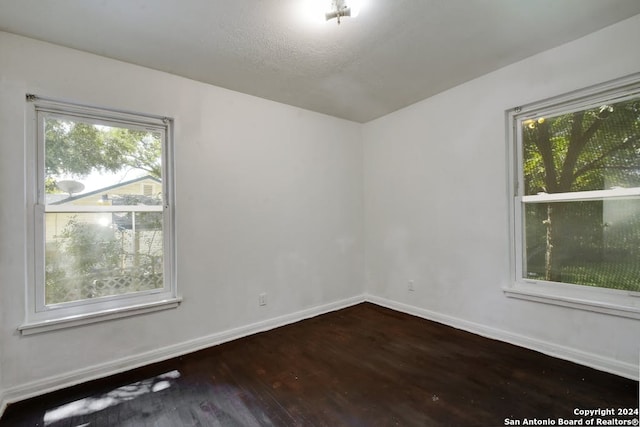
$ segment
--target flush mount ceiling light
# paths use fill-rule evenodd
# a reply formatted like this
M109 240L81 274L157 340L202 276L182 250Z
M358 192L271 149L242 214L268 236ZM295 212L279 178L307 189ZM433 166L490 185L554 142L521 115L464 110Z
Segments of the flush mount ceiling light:
M296 4L299 4L299 15L303 17L304 21L310 24L317 25L321 25L335 18L339 25L344 17L349 17L353 18L357 16L360 10L362 0L301 0Z
M359 10L359 6L355 0L350 0L348 5L345 0L331 0L331 9L325 13L325 19L328 21L332 19L336 19L338 24L342 23L341 22L341 17L357 17Z

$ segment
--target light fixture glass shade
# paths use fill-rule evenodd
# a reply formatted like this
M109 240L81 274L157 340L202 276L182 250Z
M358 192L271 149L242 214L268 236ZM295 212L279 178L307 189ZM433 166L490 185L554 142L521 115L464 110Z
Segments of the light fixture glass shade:
M307 22L311 24L319 24L339 17L356 17L360 12L363 0L300 0L299 4L299 15Z

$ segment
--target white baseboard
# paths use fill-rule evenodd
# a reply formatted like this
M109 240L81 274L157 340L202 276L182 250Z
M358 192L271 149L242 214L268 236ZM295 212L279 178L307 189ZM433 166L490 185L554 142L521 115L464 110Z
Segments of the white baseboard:
M163 361L237 339L358 304L364 302L368 302L446 325L482 336L533 350L558 358L570 361L638 381L638 367L631 364L513 333L387 299L367 294L363 294L346 299L310 308L263 321L188 341L171 346L74 371L66 374L46 378L15 387L0 391L0 417L9 404L85 382L109 376L154 363Z
M163 348L85 368L61 375L46 378L22 385L4 390L4 399L0 393L0 417L6 405L82 383L106 377L144 366L163 361L254 334L265 331L354 305L364 302L364 296L360 295L342 300L310 308L252 324L228 330Z
M391 300L371 295L365 295L366 301L398 311L413 315L485 337L505 342L536 351L550 356L569 361L637 381L640 375L638 366L628 363L541 340L532 338L443 314Z
M4 396L3 391L0 390L0 417L1 417L5 410L7 405L7 403L5 400Z

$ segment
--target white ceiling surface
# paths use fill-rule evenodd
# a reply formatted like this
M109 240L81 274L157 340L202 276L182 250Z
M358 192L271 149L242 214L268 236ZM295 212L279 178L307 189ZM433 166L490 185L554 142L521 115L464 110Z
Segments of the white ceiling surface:
M311 25L300 13L301 0L0 0L0 30L22 35L156 69L260 97L359 122L366 122L506 65L577 38L639 13L640 0L365 0L358 18L345 18L340 26L334 21Z

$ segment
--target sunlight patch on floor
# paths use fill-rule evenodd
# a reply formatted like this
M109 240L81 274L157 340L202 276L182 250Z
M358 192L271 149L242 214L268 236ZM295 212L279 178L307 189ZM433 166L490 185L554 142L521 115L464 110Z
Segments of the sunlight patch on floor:
M180 373L176 370L151 378L130 384L113 390L101 396L84 398L61 406L45 413L44 420L45 426L49 425L58 421L78 416L81 416L97 412L126 401L132 400L138 397L151 392L158 392L166 389L171 386L170 380L180 378Z

